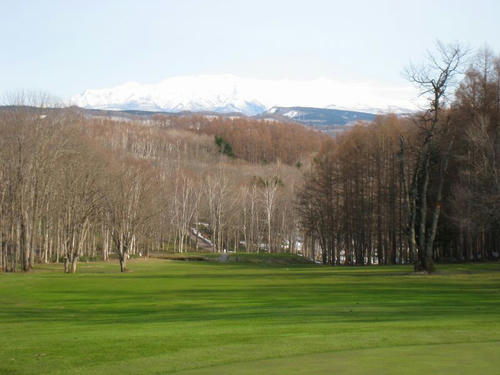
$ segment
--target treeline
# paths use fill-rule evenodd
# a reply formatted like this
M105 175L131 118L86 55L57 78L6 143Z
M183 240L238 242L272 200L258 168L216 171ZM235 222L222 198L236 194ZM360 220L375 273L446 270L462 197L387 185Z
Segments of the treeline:
M285 123L272 120L260 120L241 117L205 116L157 116L156 120L165 126L181 129L186 129L201 134L205 134L219 137L231 146L234 156L252 163L273 163L279 161L286 164L302 164L305 156L317 152L326 136L322 133L295 123Z
M330 264L401 264L414 263L417 269L432 271L434 261L473 261L499 259L500 253L500 59L486 49L477 55L455 93L455 100L448 106L444 101L445 89L459 66L460 50L441 47L440 54L431 69L415 71L411 75L429 97L429 110L411 117L386 116L377 118L373 124L356 126L352 130L324 144L311 169L305 175L305 183L298 196L302 224L310 243L319 242L323 261ZM437 78L430 77L428 71L433 71Z
M377 118L374 124L355 126L352 130L325 143L315 159L311 169L305 173L305 183L299 194L299 209L308 240L317 243L322 250L323 263L332 264L409 263L411 255L408 250L405 227L406 213L401 184L399 158L399 136L410 127L407 120L391 116Z
M2 108L0 112L0 268L5 271L31 270L36 262L62 262L66 272L76 272L78 261L84 259L118 257L123 271L130 256L147 256L152 252L183 251L198 249L219 252L227 250L254 251L295 251L299 234L298 220L294 214L294 191L299 182L301 172L295 163L310 158L310 150L297 147L306 136L317 137L316 132L305 129L295 134L279 124L271 123L265 124L276 137L286 139L293 151L293 157L280 150L280 158L295 162L292 166L270 157L267 163L253 164L221 154L212 131L200 132L154 122L149 124L89 118L76 109L48 109L16 105ZM258 145L262 135L258 132L246 136L249 144ZM246 128L260 128L262 123L240 125ZM238 139L226 132L222 135L229 140ZM239 146L235 142L235 149L239 157Z

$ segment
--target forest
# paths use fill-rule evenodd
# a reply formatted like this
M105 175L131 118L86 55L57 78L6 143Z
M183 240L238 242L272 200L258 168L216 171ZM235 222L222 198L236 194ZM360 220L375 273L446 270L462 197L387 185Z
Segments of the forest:
M381 114L372 123L362 122L334 137L301 125L243 118L191 115L173 117L158 115L147 123L91 117L76 107L56 108L45 96L20 94L0 110L0 270L7 272L30 271L36 263L61 263L65 272L75 273L81 260L118 258L122 272L127 269L127 259L165 253L195 251L293 253L330 265L415 264L415 269L432 272L435 263L495 260L500 256L500 58L485 48L468 62L462 75L463 52L443 45L437 57L425 69L413 68L408 71L409 79L419 86L429 105L417 113L402 116ZM460 77L453 90L452 80Z

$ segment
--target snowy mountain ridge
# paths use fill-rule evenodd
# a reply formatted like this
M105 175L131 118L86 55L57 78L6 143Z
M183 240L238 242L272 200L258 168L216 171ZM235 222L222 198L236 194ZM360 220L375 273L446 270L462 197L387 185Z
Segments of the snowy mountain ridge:
M413 111L417 106L414 100L417 96L411 87L383 85L371 82L345 82L322 78L308 81L292 80L270 80L243 78L232 75L193 75L172 77L155 84L145 84L130 82L112 88L90 89L71 98L71 104L86 108L114 110L138 110L176 112L189 111L193 112L206 111L222 113L240 112L249 116L259 115L275 107L292 107L297 106L360 111L372 113L381 113L392 112L401 113Z

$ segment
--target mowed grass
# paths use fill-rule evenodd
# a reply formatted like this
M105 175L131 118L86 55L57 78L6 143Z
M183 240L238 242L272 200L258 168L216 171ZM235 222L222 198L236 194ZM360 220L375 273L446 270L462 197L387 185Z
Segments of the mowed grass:
M438 266L440 273L433 275L414 275L409 266L351 268L310 265L282 265L242 263L188 262L156 259L129 261L130 272L121 274L117 263L95 263L81 264L77 275L63 275L61 265L38 266L34 272L27 274L0 274L0 374L6 374L366 374L500 374L500 264Z

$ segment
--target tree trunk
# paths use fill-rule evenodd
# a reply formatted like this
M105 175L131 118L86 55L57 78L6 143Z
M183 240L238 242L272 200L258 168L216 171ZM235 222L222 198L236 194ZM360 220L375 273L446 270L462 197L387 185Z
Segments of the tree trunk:
M77 265L79 256L77 255L73 255L73 258L71 264L71 273L76 273L77 269Z
M67 256L64 259L64 271L65 273L69 273L70 269L69 271L69 260Z
M418 253L417 260L415 264L415 271L423 271L432 272L434 268L432 256L429 257L427 253L427 233L426 229L427 221L427 197L429 182L429 173L430 156L427 150L424 158L423 169L424 176L420 192L419 208L420 208L419 238L418 243Z
M29 247L27 244L27 237L26 228L24 224L24 221L21 217L19 227L19 244L20 250L22 254L22 263L23 271L25 272L29 271L30 268L29 257L30 254Z
M127 253L123 253L125 254L120 255L120 271L122 272L126 272L126 267Z

